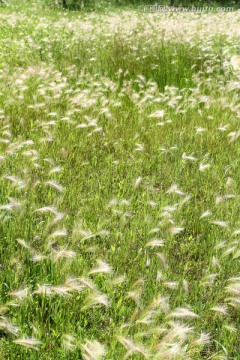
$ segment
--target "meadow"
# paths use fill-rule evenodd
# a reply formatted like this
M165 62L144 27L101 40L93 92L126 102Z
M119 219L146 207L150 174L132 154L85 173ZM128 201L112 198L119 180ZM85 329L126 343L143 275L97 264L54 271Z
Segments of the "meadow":
M0 286L0 360L28 359L35 360L153 359L157 360L240 359L240 145L240 12L216 13L143 13L139 9L91 12L71 12L23 2L21 6L13 5L0 7Z

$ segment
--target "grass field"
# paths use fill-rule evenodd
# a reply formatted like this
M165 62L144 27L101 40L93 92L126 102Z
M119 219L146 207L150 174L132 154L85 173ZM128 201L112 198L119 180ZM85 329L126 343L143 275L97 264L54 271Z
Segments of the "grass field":
M146 14L137 9L94 13L72 12L40 8L38 4L0 7L0 163L0 360L30 359L35 360L153 359L157 360L240 359L240 145L240 12L204 13Z

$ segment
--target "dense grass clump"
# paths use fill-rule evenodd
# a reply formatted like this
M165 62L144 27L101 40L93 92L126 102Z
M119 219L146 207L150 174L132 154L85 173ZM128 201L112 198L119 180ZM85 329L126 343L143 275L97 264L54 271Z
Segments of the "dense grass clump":
M240 60L238 47L240 30L239 12L216 14L144 14L136 10L99 13L81 13L42 9L37 2L29 8L9 6L0 9L0 162L1 166L0 189L0 359L135 359L239 359L239 305L240 301L239 248L240 221L239 217L240 175L239 118Z

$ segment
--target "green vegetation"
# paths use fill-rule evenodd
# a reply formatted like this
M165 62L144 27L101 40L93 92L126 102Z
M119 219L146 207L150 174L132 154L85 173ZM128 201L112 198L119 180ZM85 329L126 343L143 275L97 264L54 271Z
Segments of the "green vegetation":
M218 13L145 14L138 10L94 13L53 10L37 2L29 4L23 2L1 7L0 18L0 229L0 359L62 360L91 359L175 359L240 359L239 317L240 291L239 261L240 251L240 223L239 214L240 178L239 115L240 63L239 48L240 12Z

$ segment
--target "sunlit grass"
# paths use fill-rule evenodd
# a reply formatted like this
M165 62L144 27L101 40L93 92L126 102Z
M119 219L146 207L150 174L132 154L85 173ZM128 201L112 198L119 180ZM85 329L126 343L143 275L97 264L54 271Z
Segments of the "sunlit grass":
M239 13L219 14L177 14L173 15L145 14L138 11L99 13L76 13L39 9L37 2L33 9L10 7L0 9L0 162L1 166L0 189L0 281L0 359L208 359L237 359L239 355L239 236L240 232L239 211L239 141L240 137L239 122Z

